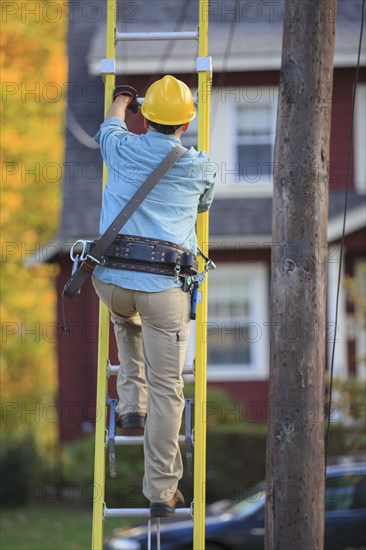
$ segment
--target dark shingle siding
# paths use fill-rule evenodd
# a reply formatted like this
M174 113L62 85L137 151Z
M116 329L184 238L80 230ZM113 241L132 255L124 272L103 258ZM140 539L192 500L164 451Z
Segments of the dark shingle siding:
M345 206L346 196L345 191L339 191L330 193L329 208L329 218L331 219L343 215ZM366 196L353 192L348 193L347 208L347 214L354 209L361 207L366 208Z
M234 235L261 236L271 235L272 213L272 200L269 196L264 198L237 198L219 199L215 200L211 208L210 223L210 231L211 235L230 236ZM339 192L331 192L329 198L329 219L336 218L344 215L345 197L345 191ZM362 206L366 209L366 196L351 192L348 197L347 215L354 209Z
M269 235L271 232L271 215L272 201L270 197L264 198L240 198L216 199L212 206L210 214L210 234L215 235L227 236L234 235Z
M90 149L81 144L67 129L66 134L66 147L63 189L63 204L60 235L63 240L73 236L88 237L98 235L98 224L101 201L101 176L102 164L99 151L95 149ZM104 87L101 77L91 77L88 72L86 60L93 34L97 26L104 23L102 19L96 23L92 21L94 17L93 12L85 9L87 2L83 3L75 0L70 0L68 42L69 73L68 78L68 105L80 126L87 134L94 135L103 116L103 107ZM102 0L94 0L92 4L100 6L101 14L106 3ZM93 101L94 97L98 100Z

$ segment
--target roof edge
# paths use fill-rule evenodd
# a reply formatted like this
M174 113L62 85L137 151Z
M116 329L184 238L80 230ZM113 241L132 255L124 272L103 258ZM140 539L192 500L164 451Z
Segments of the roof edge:
M345 235L348 235L357 231L361 229L366 226L366 209L365 205L361 205L354 208L346 213ZM328 227L328 242L332 242L337 240L341 238L343 232L344 214L342 213L329 220Z
M221 73L224 68L224 72L233 73L281 70L281 56L274 55L271 51L267 55L259 56L233 56L228 63L220 56L213 57L213 67L214 73ZM128 74L138 75L153 74L151 59L134 59L133 63L130 62L128 66ZM355 52L345 52L335 53L334 60L334 68L349 68L356 67L357 63L355 56ZM179 57L179 72L188 74L196 72L196 58L188 57ZM88 65L89 71L92 76L96 76L100 75L100 61L95 59L90 61ZM117 74L123 74L126 70L126 64L117 59L116 68ZM176 60L168 60L165 66L165 73L176 69ZM363 59L360 66L365 67L365 62Z
M28 268L40 263L49 263L54 261L59 256L63 256L69 253L73 244L79 240L95 240L97 236L82 239L78 238L70 239L72 238L63 239L59 235L53 240L48 241L37 250L34 254L30 255L25 264ZM266 234L259 235L237 234L233 235L213 234L211 233L209 239L209 248L214 251L219 250L224 246L233 248L257 245L263 248L271 248L272 244L272 234ZM366 226L366 208L363 204L347 212L345 231L346 235L352 234ZM328 223L328 243L334 242L342 237L343 229L344 214L340 214L330 219Z

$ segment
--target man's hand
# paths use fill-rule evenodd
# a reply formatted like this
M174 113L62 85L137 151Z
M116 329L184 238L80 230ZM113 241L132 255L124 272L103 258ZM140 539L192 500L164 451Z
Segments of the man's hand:
M124 85L119 85L114 89L113 94L113 101L106 115L105 120L112 118L118 118L124 122L126 114L126 109L130 109L135 113L137 113L139 106L137 102L137 91L132 86Z
M139 105L137 101L138 94L136 89L131 86L127 85L117 85L113 93L113 101L115 101L116 97L120 96L121 95L125 95L129 97L130 101L127 108L131 110L132 110L133 114L138 112Z

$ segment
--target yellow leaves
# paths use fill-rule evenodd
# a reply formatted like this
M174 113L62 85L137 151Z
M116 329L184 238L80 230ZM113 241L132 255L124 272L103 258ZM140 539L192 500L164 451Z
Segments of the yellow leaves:
M43 303L46 307L50 308L51 307L56 307L56 298L54 290L49 289L43 293Z
M48 57L47 63L44 67L46 74L52 74L52 78L51 82L59 83L60 87L59 90L64 96L66 91L66 81L65 76L67 73L67 69L68 67L66 55L62 55L58 52L52 51ZM50 94L50 99L53 97L58 97L55 90L53 95Z
M20 137L19 129L15 126L10 125L5 127L4 128L2 132L2 142L6 145L13 147L17 147L18 142Z
M47 265L39 265L32 269L27 268L15 263L9 262L4 264L3 278L7 280L3 298L2 321L2 354L3 358L2 391L7 399L16 398L17 401L21 399L38 399L43 395L52 395L54 391L56 382L56 374L54 352L56 340L57 327L55 321L55 296L52 286L53 282Z
M4 77L8 76L6 70L12 66L12 60L17 59L21 59L22 51L22 45L21 36L19 36L19 29L13 28L11 32L2 32L0 44L1 44L2 60L4 73ZM21 65L19 61L16 65L16 70L20 71ZM5 31L5 27L3 25L3 31Z
M23 200L21 194L14 191L7 191L5 197L3 197L7 208L10 210L19 209L22 205ZM2 214L4 217L4 211L3 209Z
M2 191L2 199L1 224L7 226L14 215L19 211L22 206L23 202L23 198L20 192L12 191ZM6 242L11 238L9 234L7 234L6 227L2 231L2 239Z
M18 421L23 406L30 410L53 401L57 387L57 373L55 351L57 340L55 279L59 267L41 264L40 246L56 234L63 171L56 179L45 170L51 164L63 166L64 133L65 87L67 80L66 36L67 13L64 0L20 1L7 2L6 22L3 18L1 39L3 128L2 133L2 269L1 276L2 296L1 317L1 387L2 399L17 411L4 425L4 431L21 432L32 427L40 445L44 448L57 437L57 424L35 419L34 413L26 417L27 422ZM33 269L23 264L30 259L33 250L39 256ZM31 6L40 11L39 16L29 16ZM63 92L55 103L52 94L58 89ZM60 18L55 19L59 5Z

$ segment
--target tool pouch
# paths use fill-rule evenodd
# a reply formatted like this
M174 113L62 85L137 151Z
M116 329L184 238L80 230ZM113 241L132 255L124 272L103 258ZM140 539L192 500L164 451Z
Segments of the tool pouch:
M83 261L79 267L76 271L70 278L67 282L63 290L63 295L71 300L76 296L86 281L94 271L95 265L91 265L89 261Z

